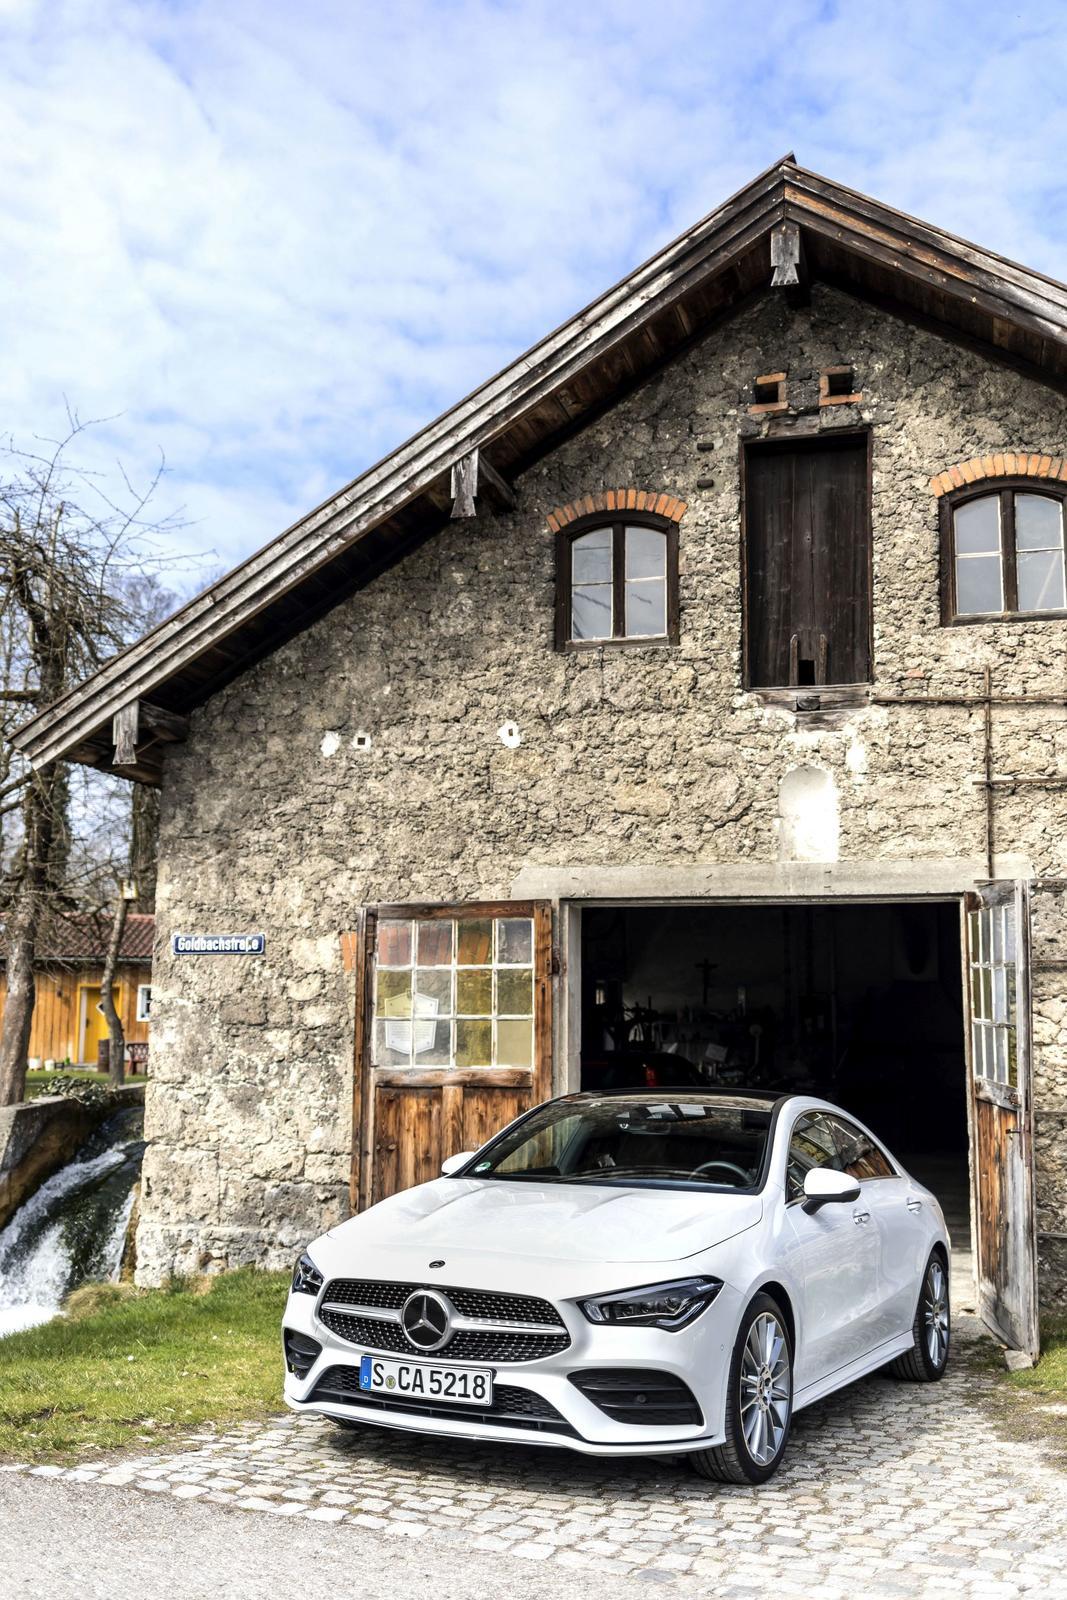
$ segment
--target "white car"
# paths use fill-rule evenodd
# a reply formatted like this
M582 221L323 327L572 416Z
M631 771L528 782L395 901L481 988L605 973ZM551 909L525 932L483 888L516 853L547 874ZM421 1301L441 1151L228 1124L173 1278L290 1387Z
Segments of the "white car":
M751 1484L769 1479L783 1458L794 1412L890 1362L899 1376L928 1382L942 1376L949 1352L948 1238L940 1206L854 1117L808 1096L686 1091L569 1094L520 1116L479 1151L449 1158L441 1178L388 1198L322 1236L298 1260L284 1316L285 1398L292 1410L318 1412L348 1426L374 1425L445 1436L553 1445L599 1456L687 1452L704 1477Z

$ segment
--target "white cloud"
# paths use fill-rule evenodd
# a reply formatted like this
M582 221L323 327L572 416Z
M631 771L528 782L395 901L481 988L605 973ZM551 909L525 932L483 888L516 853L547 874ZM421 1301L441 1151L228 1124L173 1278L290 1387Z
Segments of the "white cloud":
M1059 85L1067 27L1061 7L1036 3L1021 21L960 4L780 4L771 8L645 0L403 0L393 5L191 0L0 0L0 200L5 248L0 300L5 337L0 396L4 425L20 438L57 431L64 394L86 415L115 416L96 436L95 460L147 473L162 447L171 471L162 502L183 504L194 523L179 542L234 561L267 539L792 146L803 162L1062 277L1065 248L1058 179L1066 116Z

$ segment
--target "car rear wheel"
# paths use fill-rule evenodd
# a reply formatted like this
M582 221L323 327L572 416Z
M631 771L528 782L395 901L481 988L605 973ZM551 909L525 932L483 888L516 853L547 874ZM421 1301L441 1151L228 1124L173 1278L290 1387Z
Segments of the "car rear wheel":
M894 1375L911 1381L930 1382L939 1380L946 1370L951 1340L948 1275L944 1260L936 1250L928 1260L913 1324L913 1348L891 1363L890 1369Z
M791 1428L793 1392L793 1355L787 1322L777 1302L761 1293L754 1298L741 1321L731 1361L726 1407L724 1444L691 1454L692 1466L701 1477L721 1482L756 1484L767 1481L777 1469L784 1453Z

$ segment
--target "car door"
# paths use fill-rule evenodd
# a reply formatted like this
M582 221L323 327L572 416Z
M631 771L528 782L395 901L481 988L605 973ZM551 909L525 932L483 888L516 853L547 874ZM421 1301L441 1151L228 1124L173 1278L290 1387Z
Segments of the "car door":
M803 1204L803 1181L809 1169L826 1166L841 1171L841 1156L828 1114L808 1111L797 1118L790 1135L786 1174L786 1207L791 1237L787 1246L793 1271L804 1286L803 1318L797 1353L797 1386L799 1390L862 1358L878 1341L873 1326L877 1315L879 1292L879 1234L865 1200L826 1204L807 1212Z
M842 1169L861 1184L862 1205L871 1215L870 1231L876 1236L878 1275L877 1304L872 1308L871 1325L874 1344L884 1343L910 1330L913 1321L925 1262L927 1230L921 1215L922 1202L907 1177L898 1173L889 1157L868 1132L844 1117L836 1116L829 1119L839 1150Z

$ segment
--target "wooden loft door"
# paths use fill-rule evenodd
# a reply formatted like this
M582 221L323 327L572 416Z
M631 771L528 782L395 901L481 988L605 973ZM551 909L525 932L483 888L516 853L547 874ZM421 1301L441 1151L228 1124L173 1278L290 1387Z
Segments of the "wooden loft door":
M544 903L380 907L365 913L355 956L357 1029L352 1188L354 1210L438 1175L442 1161L452 1154L476 1148L513 1118L551 1094L551 907Z
M745 577L747 682L752 687L793 687L863 683L871 677L871 557L868 434L850 433L838 438L754 445L745 451Z

